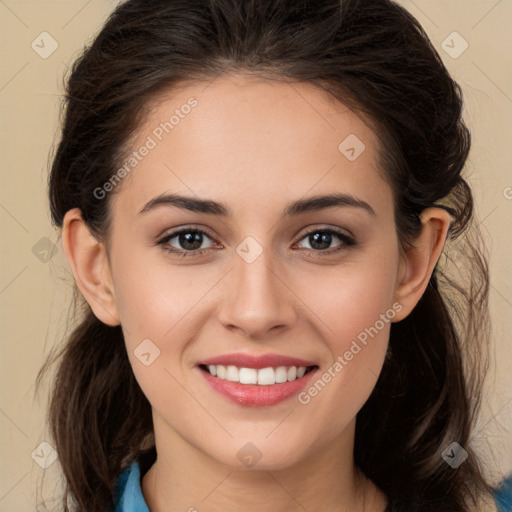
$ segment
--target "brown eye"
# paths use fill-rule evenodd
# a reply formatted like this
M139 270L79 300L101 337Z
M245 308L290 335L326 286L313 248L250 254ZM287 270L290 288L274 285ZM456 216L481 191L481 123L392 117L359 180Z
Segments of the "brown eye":
M200 255L211 247L201 248L204 242L205 237L212 239L212 238L206 231L195 228L183 228L166 235L157 242L157 245L162 245L164 250L173 253L181 257L193 255L192 256ZM176 239L173 245L169 243L172 239Z
M347 247L354 246L356 242L353 238L339 231L331 229L316 229L310 231L303 236L302 240L306 239L311 247L305 249L307 249L316 252L320 252L325 251L329 253L337 252L337 251L342 250ZM332 250L331 245L336 239L341 240L341 243L338 243L336 247Z

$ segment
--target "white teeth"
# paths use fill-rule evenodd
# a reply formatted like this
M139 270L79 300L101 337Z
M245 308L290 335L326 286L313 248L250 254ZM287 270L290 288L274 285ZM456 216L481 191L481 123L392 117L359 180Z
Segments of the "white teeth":
M258 370L258 384L261 385L271 385L275 383L275 372L273 368L271 367L267 367L269 368L263 368Z
M296 366L287 367L283 366L275 368L269 367L260 369L248 368L244 367L240 368L232 365L225 366L221 365L208 365L207 368L210 374L224 380L246 384L271 385L278 383L283 383L303 377L306 371L306 367L294 367Z
M239 382L239 370L236 366L229 365L226 369L226 380L235 382Z
M216 365L216 376L222 379L225 379L226 377L226 370L225 366L221 365Z
M278 383L282 383L287 382L287 368L285 367L278 367L275 371L275 382Z
M239 382L243 384L257 384L258 375L258 371L256 369L248 368L240 368L239 373Z

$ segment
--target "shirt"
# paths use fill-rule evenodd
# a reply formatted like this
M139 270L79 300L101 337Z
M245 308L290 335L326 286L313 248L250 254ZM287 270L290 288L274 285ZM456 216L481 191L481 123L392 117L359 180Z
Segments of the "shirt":
M144 499L141 488L141 470L143 476L155 460L156 453L154 447L141 455L138 461L135 461L121 473L116 482L115 508L114 512L150 512L148 507ZM512 472L508 477L504 479L500 485L495 491L494 498L500 512L512 512Z

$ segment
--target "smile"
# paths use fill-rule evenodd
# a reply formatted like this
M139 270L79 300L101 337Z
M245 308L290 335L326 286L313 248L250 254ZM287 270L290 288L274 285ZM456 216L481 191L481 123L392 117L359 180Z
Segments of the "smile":
M308 372L314 369L314 366L289 366L269 367L257 369L256 368L240 367L232 365L225 366L223 365L201 365L202 369L209 372L213 376L219 379L249 385L253 385L266 386L294 381L301 378Z
M283 366L259 368L239 367L232 365L208 365L200 364L197 368L210 388L222 397L239 406L248 407L266 407L278 404L297 395L305 388L312 377L318 370L318 366Z

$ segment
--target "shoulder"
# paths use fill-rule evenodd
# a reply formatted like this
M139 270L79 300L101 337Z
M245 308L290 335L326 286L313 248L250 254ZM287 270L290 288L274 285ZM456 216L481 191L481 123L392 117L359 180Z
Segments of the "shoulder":
M510 473L499 485L494 492L494 496L499 512L512 512L512 473Z
M512 472L507 477L503 479L495 489L493 494L494 500L494 504L487 503L484 510L479 507L478 512L512 512ZM392 512L398 512L396 509Z
M512 473L511 473L503 479L494 489L492 502L480 503L475 511L476 512L512 512Z

